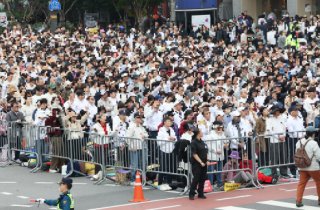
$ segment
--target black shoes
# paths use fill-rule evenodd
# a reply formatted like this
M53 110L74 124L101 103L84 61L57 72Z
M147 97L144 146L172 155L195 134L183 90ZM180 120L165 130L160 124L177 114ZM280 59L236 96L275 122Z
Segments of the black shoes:
M205 199L208 198L204 195L199 195L198 198L201 199Z
M304 206L302 202L297 202L296 205L298 207L303 207Z
M194 196L189 196L189 200L194 200Z

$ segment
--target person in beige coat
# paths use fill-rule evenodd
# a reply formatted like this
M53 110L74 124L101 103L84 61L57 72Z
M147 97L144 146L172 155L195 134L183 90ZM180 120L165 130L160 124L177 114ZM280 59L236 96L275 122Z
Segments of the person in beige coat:
M298 168L300 175L299 183L297 189L296 206L298 207L302 207L303 205L302 200L304 191L307 184L311 177L314 181L316 186L318 198L318 204L320 207L320 164L319 166L320 158L320 149L318 144L314 139L315 134L318 130L312 127L307 127L306 130L306 137L298 141L296 145L296 149L298 149L305 145L305 150L308 156L311 160L312 161L310 166L306 168Z

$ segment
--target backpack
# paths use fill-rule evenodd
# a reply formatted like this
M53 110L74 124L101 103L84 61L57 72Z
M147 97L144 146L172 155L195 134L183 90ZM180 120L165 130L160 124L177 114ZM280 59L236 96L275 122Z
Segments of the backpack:
M300 139L300 148L298 148L296 152L294 157L295 165L296 167L301 168L306 168L310 166L312 161L312 158L309 158L309 157L305 149L306 146L310 140L309 140L303 145Z

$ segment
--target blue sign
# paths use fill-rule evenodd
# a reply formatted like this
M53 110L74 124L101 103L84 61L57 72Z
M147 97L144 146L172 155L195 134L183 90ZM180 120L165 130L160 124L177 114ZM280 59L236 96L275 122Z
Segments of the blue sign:
M52 13L52 11L57 11L61 10L61 5L59 1L57 0L51 0L49 4L49 9Z
M205 9L210 9L217 8L217 0L176 0L176 10L188 10Z

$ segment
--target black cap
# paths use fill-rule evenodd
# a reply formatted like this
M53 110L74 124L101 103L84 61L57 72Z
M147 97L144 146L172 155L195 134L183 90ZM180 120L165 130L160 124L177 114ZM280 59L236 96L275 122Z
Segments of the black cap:
M123 109L119 110L119 115L126 115L127 114L126 109Z
M134 118L142 118L142 117L139 112L137 112L134 114Z
M314 87L309 87L308 90L308 92L316 92L316 88Z
M61 182L58 184L63 184L67 185L70 190L72 187L73 180L70 178L62 178Z

